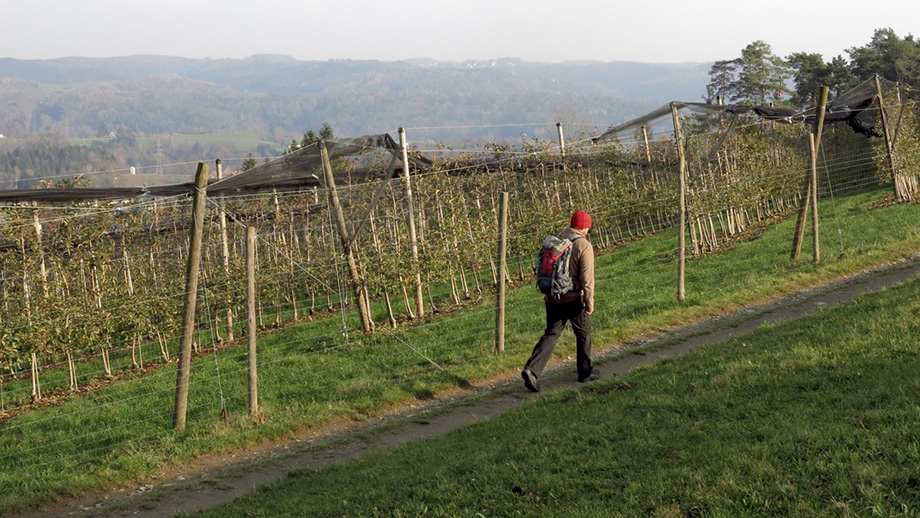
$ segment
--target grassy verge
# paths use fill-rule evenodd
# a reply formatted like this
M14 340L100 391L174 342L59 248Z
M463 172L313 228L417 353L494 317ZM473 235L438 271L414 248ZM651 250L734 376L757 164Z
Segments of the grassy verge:
M435 440L418 441L393 450L374 453L361 460L316 471L302 471L242 499L196 516L246 517L311 516L660 516L920 516L920 395L920 335L918 325L919 280L796 321L772 326L684 357L648 365L624 377L533 399L520 409Z
M343 418L361 419L413 399L424 399L474 380L519 370L544 326L542 304L530 285L509 292L506 353L491 355L495 312L490 299L420 325L366 337L352 332L346 341L341 332L343 317L352 329L359 327L354 313L303 323L260 337L260 401L265 423L256 424L247 417L246 348L236 347L206 355L193 364L187 432L179 437L171 432L175 371L171 366L82 395L56 407L38 409L6 422L0 430L0 512L144 479L169 466L182 465L202 455L224 452ZM792 264L788 258L794 220L785 220L767 229L755 239L736 242L722 252L689 262L686 303L676 303L675 232L663 233L614 250L598 258L598 308L594 322L597 348L606 348L686 322L768 298L914 253L920 246L917 222L920 205L868 209L883 194L868 193L823 202L826 260L816 266L806 259ZM573 353L572 340L564 339L557 349L557 360ZM225 425L220 418L223 405L231 416Z

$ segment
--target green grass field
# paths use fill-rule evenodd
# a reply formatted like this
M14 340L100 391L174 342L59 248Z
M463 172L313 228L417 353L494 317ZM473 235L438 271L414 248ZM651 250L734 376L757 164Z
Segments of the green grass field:
M313 471L306 469L241 499L195 516L234 517L329 516L378 517L448 516L671 517L700 516L920 516L920 357L920 281L915 281L797 321L771 326L680 358L647 365L625 376L535 398L519 409L437 439L414 442L392 450L373 453L357 461Z
M542 303L529 283L508 293L506 352L502 355L491 354L495 311L491 297L416 326L366 336L353 332L346 341L341 332L342 316L301 323L260 337L260 402L265 418L261 425L248 419L245 347L236 347L205 355L193 364L187 432L177 436L171 430L175 376L174 364L71 399L60 405L38 409L5 422L0 430L0 513L150 478L168 466L182 465L204 454L217 454L344 418L362 420L414 399L425 399L470 381L508 373L516 375L543 329ZM496 453L458 450L447 457L463 459L463 465L447 473L478 471L467 480L436 473L434 489L403 478L404 488L385 502L359 494L342 505L353 515L374 515L373 505L381 506L380 516L419 514L425 501L440 508L440 515L474 515L480 505L489 514L504 514L509 502L521 504L521 514L539 515L565 512L566 506L555 499L581 493L595 496L571 500L573 515L606 515L596 506L613 498L650 506L639 514L677 515L733 515L693 507L691 496L709 502L733 501L743 493L754 510L761 500L775 506L798 500L794 494L781 501L745 477L751 476L773 490L777 475L750 456L719 479L707 470L685 472L693 459L714 460L731 449L744 428L721 420L747 414L764 442L794 432L797 409L758 407L752 396L763 389L785 401L787 387L771 387L753 378L759 364L772 373L801 369L796 358L809 355L792 350L773 360L757 359L750 372L727 370L708 352L687 360L696 372L681 376L682 363L668 362L640 372L632 383L640 390L611 391L611 384L599 384L559 407L571 413L596 399L609 410L593 410L598 419L541 415L557 396L529 407L498 426L531 434L509 442L480 425L465 433L481 433L476 448L494 444ZM822 202L825 260L814 266L805 254L797 264L788 260L794 217L773 225L753 239L739 240L719 253L688 262L686 302L676 301L675 232L668 232L624 245L598 258L598 300L594 323L597 350L655 334L660 330L761 301L887 262L908 257L920 250L919 204L871 208L886 192L870 192ZM655 472L641 487L632 487L632 462L608 468L608 459L594 456L600 449L635 449L634 464L648 463L657 455L672 455L665 471L674 470L676 479ZM469 506L480 480L510 482L522 490ZM644 434L665 434L671 426L697 439L692 447L671 448L667 435L634 444ZM832 443L843 431L808 425L803 445ZM819 350L841 330L813 324L801 331ZM881 326L865 342L892 340L894 328ZM744 358L779 350L772 338L768 347L744 348ZM557 360L573 353L573 340L563 339L557 348ZM729 412L719 406L730 396L748 408ZM443 484L458 500L429 499ZM411 453L395 463L422 468L422 460ZM837 375L816 356L814 372L833 377ZM827 513L822 497L807 496L807 501ZM364 487L400 483L371 477ZM558 420L576 424L563 432L551 427ZM222 400L231 416L226 426L220 418ZM359 327L355 313L344 315L351 329ZM759 386L757 390L732 385L739 379ZM568 446L556 452L543 436ZM499 461L491 457L503 449L512 457ZM639 493L653 479L660 488ZM342 466L322 476L334 480ZM779 432L771 432L767 422L780 424ZM377 305L374 315L381 320L385 312ZM691 362L713 361L711 369ZM901 476L885 468L880 476ZM691 413L681 406L696 401ZM907 433L895 419L890 426ZM708 427L691 429L696 420ZM792 492L805 490L792 482ZM655 373L670 368L668 377Z

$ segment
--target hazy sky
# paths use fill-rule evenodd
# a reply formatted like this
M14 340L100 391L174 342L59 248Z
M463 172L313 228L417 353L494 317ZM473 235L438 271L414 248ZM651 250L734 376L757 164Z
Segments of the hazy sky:
M781 58L798 51L822 53L827 61L853 47L868 44L876 28L892 28L901 38L920 29L920 2L914 0L838 1L780 0L721 2L690 0L619 1L615 0L468 0L464 1L414 0L327 0L320 2L305 0L8 0L0 11L0 58L45 59L69 56L100 57L152 54L200 58L241 58L261 53L284 54L305 60L352 59L394 60L423 57L454 61L508 57L547 62L582 60L659 62L705 62L738 57L742 48L756 40L764 40Z

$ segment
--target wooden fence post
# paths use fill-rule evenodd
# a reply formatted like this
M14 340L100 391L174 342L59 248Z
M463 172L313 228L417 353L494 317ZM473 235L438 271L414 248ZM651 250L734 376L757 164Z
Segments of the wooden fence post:
M191 227L185 291L186 296L181 327L181 342L177 378L173 428L178 433L184 432L186 423L190 373L191 353L195 330L195 316L197 300L198 280L200 269L201 246L206 205L206 194L208 175L208 167L206 163L199 162L196 174L196 187L193 199L193 218Z
M248 388L250 417L255 418L259 415L258 402L257 350L256 301L255 271L256 267L255 255L256 239L256 228L249 225L247 229L246 252L247 278L247 288L246 292L247 310L248 358Z
M507 246L508 214L509 193L505 191L501 193L500 204L497 261L499 266L498 271L496 315L496 329L494 353L504 353L505 325L505 311L506 289Z
M686 215L687 167L685 153L677 107L675 103L671 103L672 118L673 122L679 162L680 185L679 190L679 225L678 248L678 301L685 301L685 284L686 240L685 236L687 223L686 222Z

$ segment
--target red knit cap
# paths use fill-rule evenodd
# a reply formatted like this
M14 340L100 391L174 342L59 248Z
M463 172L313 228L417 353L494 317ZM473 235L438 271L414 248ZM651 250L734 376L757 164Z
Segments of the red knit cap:
M586 212L582 210L578 210L572 214L571 220L570 224L571 228L580 229L587 229L591 228L592 224L592 219L590 215Z

